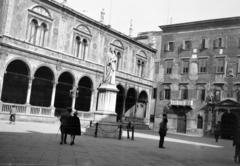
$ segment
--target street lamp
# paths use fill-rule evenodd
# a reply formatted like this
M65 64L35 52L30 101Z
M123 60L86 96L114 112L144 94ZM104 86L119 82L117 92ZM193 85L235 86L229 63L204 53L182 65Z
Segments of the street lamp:
M209 109L212 113L212 129L211 127L212 133L214 128L215 128L216 122L216 112L215 107L218 101L217 95L214 93L214 95L211 91L210 95L207 96L206 100L208 111Z

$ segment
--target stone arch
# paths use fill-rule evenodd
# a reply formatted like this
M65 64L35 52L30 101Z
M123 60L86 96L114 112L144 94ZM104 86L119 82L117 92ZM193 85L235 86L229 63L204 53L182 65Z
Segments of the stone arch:
M118 91L119 90L117 94L116 104L116 108L115 111L117 114L117 121L119 121L120 119L120 122L123 115L121 114L123 114L124 104L125 94L125 90L123 86L119 84L117 86Z
M25 104L27 96L29 80L30 72L29 66L23 61L18 59L14 59L16 60L13 60L7 65L4 76L3 82L3 86L1 100L4 102L21 104Z
M145 118L146 116L147 107L148 101L148 96L146 91L141 91L138 98L137 105L136 113L136 117L141 118Z
M49 11L45 8L39 5L35 6L32 8L32 12L33 11L46 17L51 18L51 15Z
M74 84L74 78L72 74L70 72L66 71L64 72L62 72L58 78L58 82L56 88L55 102L54 105L56 107L56 111L55 114L58 115L62 112L66 110L66 108L68 108L72 106L72 97L70 92L73 88Z
M35 72L34 77L32 84L31 94L30 103L32 105L38 106L49 107L51 104L52 88L53 90L54 75L53 71L48 67L44 66L40 66Z
M124 49L123 43L119 40L116 40L115 38L115 40L111 42L111 46L112 45L118 48L123 49Z
M79 81L78 86L78 95L76 99L75 109L81 111L89 112L90 111L91 103L92 94L93 86L92 80L87 76L83 76Z
M135 115L136 108L137 94L137 90L136 92L135 88L129 88L127 92L125 107L125 116L132 117L136 116Z
M91 32L88 26L84 25L85 24L81 24L77 26L76 29L81 32L82 32L87 35L91 36Z

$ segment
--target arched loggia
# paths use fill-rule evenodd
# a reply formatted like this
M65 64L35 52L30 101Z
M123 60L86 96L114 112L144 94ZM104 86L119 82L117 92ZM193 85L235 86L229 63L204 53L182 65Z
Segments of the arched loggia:
M136 106L137 94L136 90L134 88L130 88L127 93L125 108L125 116L130 117L135 117Z
M69 72L65 72L61 74L58 80L58 85L57 83L56 90L55 103L54 105L58 113L57 113L58 115L59 111L64 110L67 108L71 107L72 103L72 97L70 91L72 90L74 81L73 77Z
M117 94L116 107L115 111L117 115L117 121L121 120L123 112L124 100L124 95L125 91L123 87L121 85L117 85L118 90L119 90Z
M29 72L29 68L26 63L20 60L14 60L16 61L12 61L7 67L6 71L4 75L3 86L1 100L4 102L10 103L25 104L26 102L28 88L29 78L30 73Z
M78 94L76 100L75 109L80 111L84 111L86 112L90 111L91 102L92 92L92 87L93 85L91 79L85 76L86 77L81 78L81 79L78 84Z
M52 71L47 67L40 67L36 72L34 75L34 78L32 83L32 87L30 103L31 105L38 106L49 107L51 103L51 97L52 93L54 76Z

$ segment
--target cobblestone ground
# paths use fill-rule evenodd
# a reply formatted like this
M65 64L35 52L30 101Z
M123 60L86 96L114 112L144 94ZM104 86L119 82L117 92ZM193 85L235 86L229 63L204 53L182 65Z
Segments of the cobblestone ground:
M136 132L134 141L126 139L124 136L122 140L101 138L96 138L89 136L76 137L76 144L72 146L68 144L64 145L59 144L58 124L50 124L26 122L18 122L14 125L10 124L6 121L0 121L0 165L17 166L27 165L56 166L60 165L65 166L148 166L227 166L236 165L233 161L234 148L231 141L225 140L221 140L216 144L212 138L204 138L183 136L168 134L165 143L166 149L161 149L157 148L158 142L158 136L151 132L140 133Z

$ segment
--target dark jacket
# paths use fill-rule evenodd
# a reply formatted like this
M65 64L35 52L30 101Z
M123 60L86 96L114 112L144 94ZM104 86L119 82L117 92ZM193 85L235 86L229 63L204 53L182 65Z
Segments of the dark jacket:
M68 130L69 126L69 118L70 116L68 112L66 112L62 114L61 113L60 122L61 123L60 128L62 133L67 133L69 129Z
M81 128L80 119L76 116L70 116L69 119L69 127L67 131L67 134L74 135L81 135Z
M166 136L167 130L167 121L163 120L160 124L159 129L159 135L162 136Z

